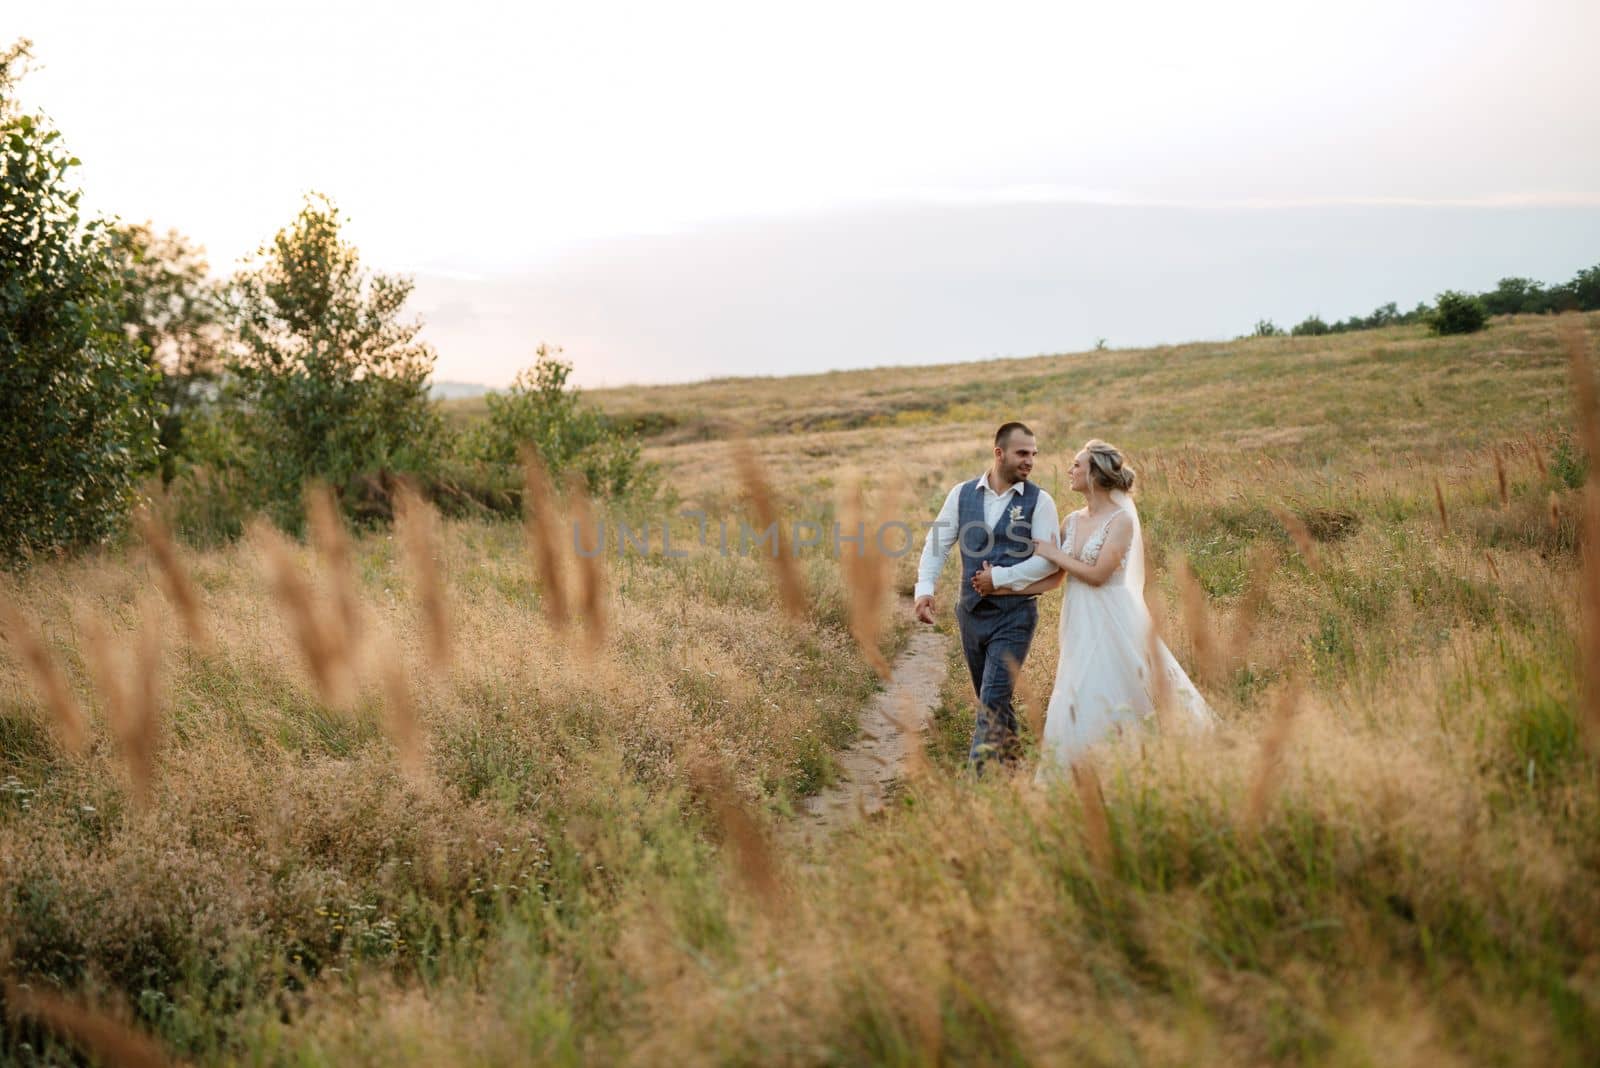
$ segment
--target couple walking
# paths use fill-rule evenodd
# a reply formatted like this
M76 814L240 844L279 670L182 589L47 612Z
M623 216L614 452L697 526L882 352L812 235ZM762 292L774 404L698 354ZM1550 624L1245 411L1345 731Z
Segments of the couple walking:
M1115 446L1093 439L1076 455L1070 470L1071 488L1085 497L1085 506L1060 521L1053 498L1028 480L1037 456L1036 436L1023 424L1009 421L996 432L992 464L982 475L953 487L926 538L919 567L914 614L921 623L934 623L934 589L950 548L959 544L962 568L957 618L964 652L979 704L968 760L979 770L990 757L1010 763L1017 758L1017 722L1013 706L1014 681L1029 650L1038 616L1037 596L1067 582L1060 617L1060 655L1041 742L1042 767L1067 765L1114 730L1143 722L1154 713L1154 670L1165 674L1179 722L1208 726L1213 713L1162 642L1151 642L1151 621L1144 600L1144 554L1138 513L1130 495L1135 475Z

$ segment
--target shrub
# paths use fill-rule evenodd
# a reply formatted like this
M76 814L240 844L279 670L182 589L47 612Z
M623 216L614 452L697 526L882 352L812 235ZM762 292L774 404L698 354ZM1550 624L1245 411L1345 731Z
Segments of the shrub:
M536 351L536 364L519 372L507 393L486 396L487 416L465 434L461 450L466 459L490 465L509 466L517 463L519 451L524 444L533 445L552 474L558 476L571 469L581 472L592 495L619 496L644 488L649 479L637 439L582 399L577 389L567 387L573 364L559 359L560 350L541 345Z
M1262 319L1257 321L1251 336L1256 337L1274 337L1283 336L1285 332L1270 319Z
M1329 325L1318 316L1312 315L1292 328L1292 336L1319 336L1331 333Z
M1437 335L1467 334L1483 329L1487 322L1488 312L1482 300L1474 295L1448 290L1438 295L1436 308L1428 320L1430 331Z
M118 286L104 225L79 218L79 193L68 186L66 177L79 162L58 145L59 133L37 116L21 113L12 92L29 52L25 40L0 55L0 169L6 189L0 216L0 562L14 562L30 554L101 542L123 525L141 475L153 468L159 455L154 418L154 377L146 366L141 346L122 334L117 314Z

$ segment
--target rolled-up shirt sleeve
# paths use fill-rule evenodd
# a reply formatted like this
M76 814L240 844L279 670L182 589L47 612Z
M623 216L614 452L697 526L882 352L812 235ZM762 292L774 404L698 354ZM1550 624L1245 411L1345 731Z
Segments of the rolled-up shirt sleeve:
M949 492L936 519L927 531L918 569L918 575L914 593L917 598L933 595L946 558L955 541L958 532L960 483Z
M1058 570L1057 565L1036 554L1015 565L993 568L991 577L996 588L1020 590ZM1034 507L1032 533L1028 536L1059 545L1060 523L1056 505L1050 495L1041 490L1038 500Z

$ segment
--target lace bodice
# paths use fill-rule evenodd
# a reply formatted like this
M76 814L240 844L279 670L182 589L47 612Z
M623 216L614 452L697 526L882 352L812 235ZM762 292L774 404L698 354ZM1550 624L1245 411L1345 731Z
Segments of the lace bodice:
M1107 538L1112 522L1122 513L1122 509L1115 509L1080 548L1077 543L1077 522L1080 516L1087 514L1080 511L1071 513L1067 521L1067 527L1063 541L1073 556L1085 563L1092 564L1096 563ZM1124 571L1127 558L1126 554L1118 564L1118 572Z

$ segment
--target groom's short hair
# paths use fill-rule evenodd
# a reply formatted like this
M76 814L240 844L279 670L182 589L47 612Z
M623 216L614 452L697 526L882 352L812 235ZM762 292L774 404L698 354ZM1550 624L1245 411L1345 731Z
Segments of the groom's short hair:
M996 447L1005 447L1013 431L1019 431L1029 436L1034 436L1033 431L1023 423L1013 421L1002 424L997 430L994 441Z

